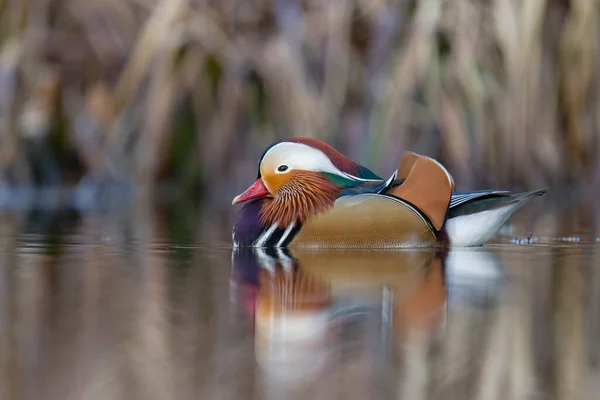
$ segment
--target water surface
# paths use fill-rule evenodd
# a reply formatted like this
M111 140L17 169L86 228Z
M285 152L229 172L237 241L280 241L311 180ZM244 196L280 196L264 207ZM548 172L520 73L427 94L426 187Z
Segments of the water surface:
M196 213L139 206L120 215L76 214L3 214L0 218L0 399L358 399L595 399L600 389L600 243L595 232L597 224L589 208L548 206L524 210L486 247L445 252L428 250L306 252L232 250L229 241L232 214L216 211Z

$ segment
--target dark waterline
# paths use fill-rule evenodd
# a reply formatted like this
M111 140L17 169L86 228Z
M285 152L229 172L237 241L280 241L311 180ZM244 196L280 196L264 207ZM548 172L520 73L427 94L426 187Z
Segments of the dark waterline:
M372 398L379 399L518 399L522 398L595 399L600 388L600 359L600 245L596 228L600 220L586 207L544 203L524 209L487 247L439 253L430 251L340 252L267 252L231 251L230 230L233 215L226 211L162 207L142 204L119 213L0 213L0 399L188 399Z

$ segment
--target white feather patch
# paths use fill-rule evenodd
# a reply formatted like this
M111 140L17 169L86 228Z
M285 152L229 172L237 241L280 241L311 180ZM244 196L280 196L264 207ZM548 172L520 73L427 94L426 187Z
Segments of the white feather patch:
M289 142L283 142L275 145L266 152L261 163L261 174L272 173L286 173L292 170L299 170L329 173L361 182L378 181L377 179L364 179L344 172L335 167L329 157L321 151L305 144ZM288 169L282 172L277 171L278 167L282 165L286 165Z

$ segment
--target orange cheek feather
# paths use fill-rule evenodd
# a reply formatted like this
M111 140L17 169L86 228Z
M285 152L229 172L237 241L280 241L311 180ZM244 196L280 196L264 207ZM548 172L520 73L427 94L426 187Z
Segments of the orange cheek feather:
M277 191L291 180L291 176L293 172L281 174L274 173L269 171L270 172L261 172L262 179L267 189L271 195L276 195Z
M291 223L302 222L310 216L324 211L333 206L339 189L324 176L315 172L295 170L285 174L274 174L262 178L274 197L267 200L261 209L260 215L261 223L265 226L269 226L277 222L281 226L287 226ZM281 192L282 187L286 190Z

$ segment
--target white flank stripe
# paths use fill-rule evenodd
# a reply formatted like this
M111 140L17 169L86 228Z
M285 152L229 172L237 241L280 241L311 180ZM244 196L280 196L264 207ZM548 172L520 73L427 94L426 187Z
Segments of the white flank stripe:
M398 170L396 169L390 178L386 181L384 186L382 188L378 193L380 193L385 189L395 180L397 176Z
M294 227L294 223L290 223L284 232L282 236L278 242L276 246L277 247L281 247L287 238Z
M278 227L278 223L276 222L266 231L258 238L254 245L254 247L263 247L266 242L277 228Z

